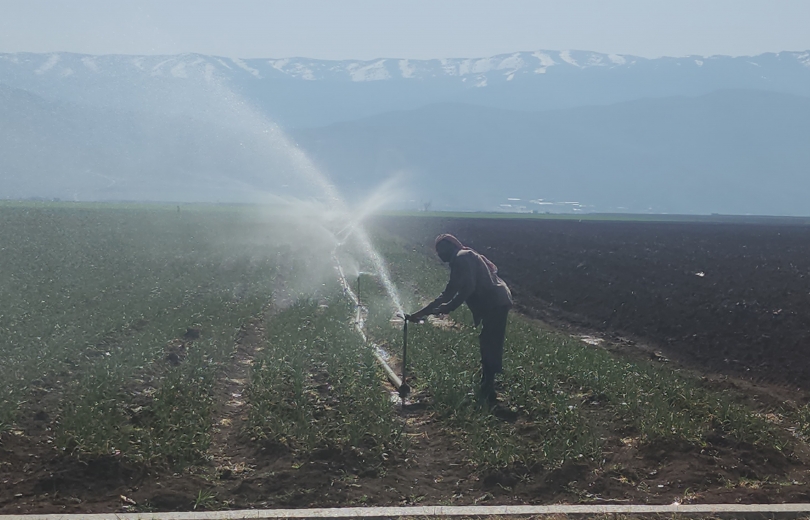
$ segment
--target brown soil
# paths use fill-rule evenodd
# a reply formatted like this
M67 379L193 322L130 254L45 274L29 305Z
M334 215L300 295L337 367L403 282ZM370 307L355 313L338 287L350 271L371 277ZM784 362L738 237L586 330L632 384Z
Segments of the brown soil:
M761 503L810 501L809 457L803 444L793 454L771 452L718 437L700 448L689 445L639 444L632 434L610 436L605 447L605 460L598 465L570 463L552 471L542 467L513 467L499 471L481 471L467 463L454 435L443 428L419 394L397 409L409 441L408 451L388 454L383 464L362 459L353 451L324 450L304 457L283 447L251 440L241 428L248 413L241 397L253 358L264 343L263 316L246 324L238 335L231 363L222 370L210 463L182 473L132 466L115 456L80 461L52 448L47 381L36 395L43 404L32 405L13 432L0 436L0 513L78 513L192 509L197 501L199 508L242 508L439 504L488 504L734 502ZM788 400L807 402L805 375L810 367L802 321L808 314L810 230L759 226L719 226L518 221L417 219L383 222L388 228L428 253L437 232L452 232L486 254L499 265L523 311L622 356L648 357L702 374L706 385L729 392L788 428L776 410ZM183 362L182 340L167 352L167 362ZM504 420L520 422L503 403L493 412Z

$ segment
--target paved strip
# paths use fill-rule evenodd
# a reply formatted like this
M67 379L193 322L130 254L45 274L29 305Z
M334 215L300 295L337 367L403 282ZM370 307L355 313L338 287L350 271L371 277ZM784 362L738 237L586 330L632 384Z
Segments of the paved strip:
M436 506L336 508L288 509L243 510L200 512L75 514L17 515L0 515L0 520L72 520L76 519L99 520L218 520L300 518L360 518L411 517L540 515L625 514L681 514L685 515L706 514L791 514L810 513L810 503L793 503L789 504L765 504L745 505L741 504L635 505L560 505L538 506Z

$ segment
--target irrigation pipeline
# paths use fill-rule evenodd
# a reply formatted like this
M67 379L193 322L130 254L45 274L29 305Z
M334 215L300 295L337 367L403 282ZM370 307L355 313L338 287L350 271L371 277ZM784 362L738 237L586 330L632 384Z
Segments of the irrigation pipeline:
M292 509L265 509L194 512L141 513L62 514L14 515L0 515L0 520L199 520L302 518L388 518L421 517L435 518L448 517L536 516L571 517L602 515L653 515L658 518L662 515L671 515L676 518L691 517L698 515L768 518L796 518L810 513L810 504L802 503L766 504L674 504L668 505L570 505L462 506L359 507Z
M369 341L365 331L365 324L368 313L368 308L362 305L357 295L352 289L347 279L344 271L335 251L332 256L338 274L338 278L344 292L353 301L355 308L355 313L354 324L356 329L361 335L365 343L370 345L373 350L374 356L384 370L390 382L394 385L398 392L402 389L403 381L396 374L384 358L388 356L384 350L374 343Z

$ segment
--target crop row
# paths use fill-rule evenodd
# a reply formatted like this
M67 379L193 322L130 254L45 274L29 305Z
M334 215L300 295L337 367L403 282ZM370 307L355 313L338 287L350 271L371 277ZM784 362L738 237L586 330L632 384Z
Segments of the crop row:
M334 294L329 304L310 301L301 301L277 315L267 325L267 342L255 361L247 397L251 407L250 423L254 437L303 453L324 450L353 453L361 458L379 462L385 453L398 448L403 426L396 419L389 393L385 391L381 368L349 318L354 310L346 297Z
M209 437L214 385L221 367L230 360L236 330L250 316L258 314L279 291L278 276L283 271L291 284L299 272L290 256L290 249L266 236L273 230L266 221L243 211L176 210L164 207L67 207L56 205L33 207L8 205L0 208L2 215L0 267L0 350L5 361L0 383L0 430L22 427L36 415L49 417L48 440L67 453L120 455L133 460L186 464L204 459Z

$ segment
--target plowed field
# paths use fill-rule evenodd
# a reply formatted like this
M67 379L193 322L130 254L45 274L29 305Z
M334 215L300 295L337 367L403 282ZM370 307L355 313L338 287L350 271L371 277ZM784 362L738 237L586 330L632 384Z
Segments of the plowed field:
M758 381L810 390L810 227L805 225L691 222L636 222L572 220L396 217L380 219L381 226L428 251L437 233L453 233L469 246L485 254L499 266L501 276L509 283L521 311L567 328L581 328L642 342L664 351L666 356L705 371L740 376Z

